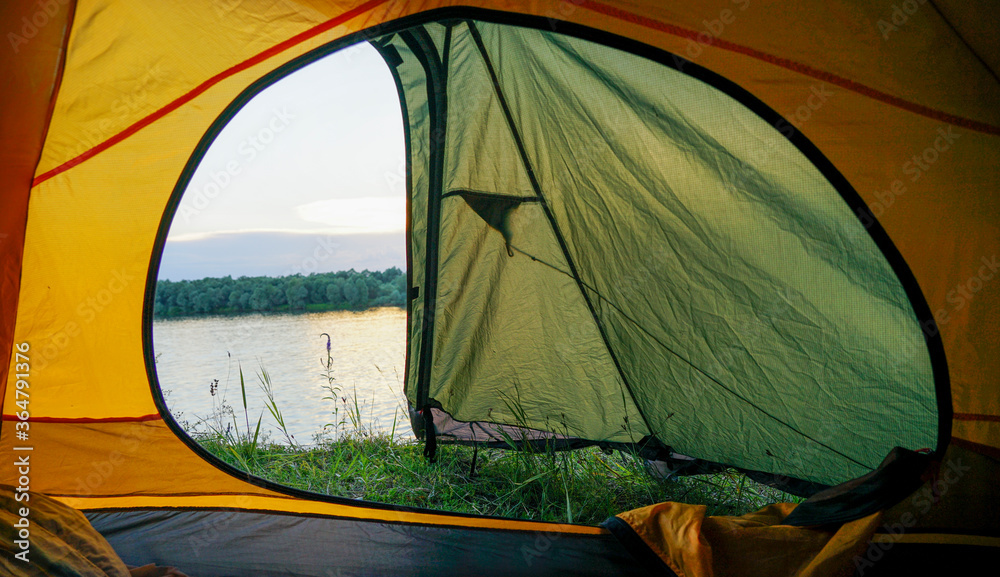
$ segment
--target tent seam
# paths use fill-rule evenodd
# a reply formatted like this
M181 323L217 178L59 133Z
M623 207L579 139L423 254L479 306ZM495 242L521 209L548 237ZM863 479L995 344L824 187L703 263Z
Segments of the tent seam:
M420 357L417 362L416 405L418 410L422 411L425 424L425 456L433 461L436 450L435 432L429 404L430 399L429 390L433 367L434 326L436 318L436 300L439 271L439 254L441 199L443 188L444 154L440 135L447 134L447 62L451 39L451 27L446 28L442 57L437 54L437 49L425 28L419 26L402 32L400 36L410 48L424 70L430 121L429 127L427 228L425 244L423 293L424 305L422 313L420 334L421 342Z
M1000 78L994 70L990 66L957 29L937 5L934 0L930 0L929 3L934 10L946 25L992 77L1000 86Z
M996 136L1000 136L1000 126L952 114L927 106L906 100L842 76L812 67L793 60L773 55L751 47L716 38L713 44L721 49L745 55L800 74L825 81L864 96L907 111L935 120L945 122L974 131ZM654 19L589 0L576 0L575 4L601 14L644 27L682 38L694 40L698 40L698 33L678 26L664 23Z
M571 271L571 277L575 280L608 353L612 360L624 388L628 393L647 430L655 437L650 421L646 416L607 337L606 331L597 314L596 310L585 289L585 284L577 272L577 268L570 254L564 238L546 201L525 149L519 133L514 125L512 114L501 89L499 81L477 27L473 20L468 20L467 25L492 81L494 90L504 113L506 123L517 148L523 166L535 193L555 235L563 255ZM627 407L624 407L627 424L628 412Z
M371 10L390 0L370 0L365 3L304 31L224 70L209 78L159 109L135 122L117 134L71 159L34 178L31 186L34 187L88 160L121 142L191 101L223 81L241 72L268 60L273 57L318 35Z

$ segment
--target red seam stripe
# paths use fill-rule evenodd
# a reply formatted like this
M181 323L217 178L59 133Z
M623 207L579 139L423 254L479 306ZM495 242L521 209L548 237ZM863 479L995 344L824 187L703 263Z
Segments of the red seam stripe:
M220 82L232 76L358 16L390 0L370 0L365 3L276 45L208 79L190 91L156 111L134 123L118 134L82 153L76 157L36 177L32 183L33 187L83 162L120 142L192 100Z
M137 417L118 417L96 418L72 418L50 417L29 417L26 422L37 423L109 423L132 422L144 422L148 421L163 420L159 414L149 414ZM21 422L22 420L15 415L5 414L1 416L3 421L14 421Z
M953 420L972 421L1000 422L1000 415L975 414L969 413L953 413Z
M947 113L885 93L855 81L788 59L780 57L745 46L714 37L711 45L726 50L746 55L829 83L905 110L930 118L975 131L993 135L1000 135L1000 127ZM668 24L630 12L588 0L581 0L579 5L596 12L627 22L698 42L699 33L691 30Z

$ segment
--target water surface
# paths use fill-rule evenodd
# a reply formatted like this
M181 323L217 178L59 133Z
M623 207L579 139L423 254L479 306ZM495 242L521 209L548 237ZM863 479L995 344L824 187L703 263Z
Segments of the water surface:
M204 419L218 426L219 421L210 417L224 399L236 412L241 430L246 428L239 378L239 365L243 368L251 428L263 412L262 431L269 431L273 440L284 439L265 406L257 375L262 365L269 372L274 396L288 429L298 443L307 444L329 423L347 419L343 399L352 404L355 397L361 407L363 424L385 430L391 429L395 418L397 434L411 435L402 391L405 353L406 312L398 308L382 308L361 312L343 311L295 314L259 314L239 316L212 316L154 321L153 342L158 378L172 414L191 429ZM323 398L331 395L324 387L328 382L323 367L326 357L326 339L321 333L330 334L334 385L340 388L336 401ZM218 379L215 395L211 394L212 383Z

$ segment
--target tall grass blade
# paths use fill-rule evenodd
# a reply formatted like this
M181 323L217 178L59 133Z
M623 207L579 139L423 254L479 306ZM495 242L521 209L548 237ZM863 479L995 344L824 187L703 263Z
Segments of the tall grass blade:
M246 422L246 428L248 435L250 428L249 423L248 412L248 408L246 394L246 390L244 376L241 365L240 363L239 367L240 383L242 395L242 400Z

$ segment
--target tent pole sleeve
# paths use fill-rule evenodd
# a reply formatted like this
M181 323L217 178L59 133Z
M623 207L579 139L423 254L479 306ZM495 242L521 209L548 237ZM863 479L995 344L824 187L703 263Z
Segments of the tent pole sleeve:
M435 459L436 442L429 396L429 390L433 361L433 349L439 253L441 198L443 190L444 150L446 143L447 109L447 65L452 29L448 25L441 60L430 36L422 26L404 32L400 35L417 57L424 69L427 77L428 108L430 113L430 140L429 145L430 159L425 272L424 301L421 336L421 344L416 395L418 409L423 413L425 424L425 455L431 462Z
M390 34L383 42L373 41L372 45L384 59L391 74L398 94L404 132L405 162L405 234L406 266L406 329L407 339L404 372L404 395L408 394L410 385L410 347L409 338L412 333L413 313L413 304L419 289L415 289L413 280L412 217L413 180L412 176L413 158L410 115L404 87L398 66L402 64L402 59L398 51L391 43L392 38Z

